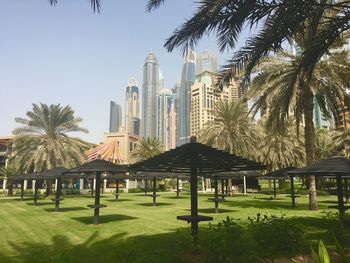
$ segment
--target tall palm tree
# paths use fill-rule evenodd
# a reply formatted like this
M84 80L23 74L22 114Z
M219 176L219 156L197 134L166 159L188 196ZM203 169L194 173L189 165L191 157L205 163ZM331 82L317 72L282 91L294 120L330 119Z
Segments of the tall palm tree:
M204 128L200 132L199 137L199 141L216 147L225 150L229 150L231 153L248 157L252 157L255 153L257 140L258 138L256 129L248 115L248 112L246 104L240 101L237 102L233 101L225 101L221 100L214 104L214 109L211 111L214 117L214 120L206 123Z
M99 0L90 0L90 4L92 9L95 11L100 12L101 8L101 1ZM49 2L51 5L55 5L57 4L59 0L49 0Z
M316 65L312 75L307 82L297 72L300 66L301 61L299 56L284 52L277 55L269 57L262 61L257 70L257 75L252 81L249 97L254 100L253 111L256 113L260 108L268 109L268 121L280 123L290 114L294 114L298 127L300 123L304 123L304 135L306 158L306 163L311 164L315 160L313 115L314 99L319 104L324 114L329 117L329 110L336 116L339 114L339 101L348 96L343 87L350 83L350 65L347 60L348 52L344 51L329 53L328 59L320 60ZM310 180L310 209L317 209L315 178L311 175Z
M138 162L151 158L164 152L164 146L160 141L155 138L142 138L137 144L135 150L131 153L131 158L134 162Z
M44 171L58 166L73 167L81 163L84 157L83 152L89 148L90 145L78 138L69 137L68 134L72 132L82 132L87 133L87 130L78 126L83 120L74 116L74 112L70 106L63 106L54 104L49 106L42 103L38 105L33 103L33 110L26 113L27 118L15 118L16 122L23 125L12 132L15 135L11 157L11 160L20 172Z
M265 118L261 119L257 125L261 135L258 144L257 148L260 149L255 153L257 154L256 158L261 162L268 164L268 170L272 171L291 166L297 167L301 167L304 163L305 159L305 155L304 146L302 141L297 135L296 131L297 127L296 126L295 121L290 118L284 120L283 125L275 126L271 126Z

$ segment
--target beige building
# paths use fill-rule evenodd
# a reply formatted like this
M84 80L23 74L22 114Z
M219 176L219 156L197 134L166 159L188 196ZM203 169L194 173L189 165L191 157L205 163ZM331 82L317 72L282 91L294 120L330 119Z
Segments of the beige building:
M119 149L119 151L125 163L129 163L130 161L130 156L132 151L134 150L139 139L140 138L136 135L121 131L122 132L110 133L105 133L104 136L104 144L108 145L109 144L113 142L115 142Z
M198 136L200 131L208 121L214 121L214 117L211 111L214 107L215 103L220 100L228 101L233 100L237 100L241 97L241 93L239 91L238 85L234 82L230 85L222 90L222 92L217 92L217 89L215 85L218 77L216 73L205 71L202 73L197 75L194 83L191 88L191 101L190 124L190 132L191 136Z

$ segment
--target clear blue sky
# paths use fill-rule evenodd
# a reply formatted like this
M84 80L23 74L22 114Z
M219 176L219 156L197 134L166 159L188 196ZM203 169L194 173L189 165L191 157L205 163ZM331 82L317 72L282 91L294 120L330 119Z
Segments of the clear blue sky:
M156 55L165 79L165 87L172 87L181 76L182 58L179 49L169 54L163 47L165 40L178 25L191 15L196 6L190 0L168 0L167 4L152 14L145 13L146 0L130 0L126 1L102 0L102 9L100 14L94 13L90 8L89 0L60 0L56 7L49 6L48 0L1 0L0 19L0 136L10 135L13 129L18 126L14 121L14 117L25 117L25 113L32 108L32 103L59 103L63 105L69 104L76 111L76 115L83 118L82 126L90 131L88 135L76 134L81 138L93 142L103 141L103 132L108 129L109 115L109 100L116 100L124 108L125 88L130 77L137 77L140 88L142 83L142 71L144 60L148 52L153 51ZM213 37L203 39L195 51L209 50L218 51ZM229 53L219 54L219 63L224 63Z

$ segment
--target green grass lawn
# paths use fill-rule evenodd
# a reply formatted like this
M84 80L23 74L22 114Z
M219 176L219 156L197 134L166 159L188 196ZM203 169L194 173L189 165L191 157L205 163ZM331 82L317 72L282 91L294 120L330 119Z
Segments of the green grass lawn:
M33 206L30 200L20 201L16 198L0 198L0 262L184 262L195 261L195 257L188 256L191 246L189 234L191 229L186 222L176 220L176 215L189 215L190 201L189 195L184 193L177 200L174 193L161 193L157 200L158 206L152 207L152 197L146 197L141 193L130 194L124 193L120 195L120 200L115 201L113 195L104 194L101 203L108 205L100 211L100 225L96 226L91 224L93 211L86 206L94 202L90 196L75 196L65 197L61 204L61 212L53 212L54 204L48 199L39 200L38 206ZM305 227L312 238L318 239L326 232L325 227L321 219L323 214L320 212L336 201L336 197L319 197L319 211L308 211L308 200L306 196L297 199L297 207L292 210L290 197L278 196L278 200L270 200L268 195L243 195L230 197L218 205L222 213L214 214L214 203L208 200L209 195L199 195L199 207L200 213L214 217L213 223L217 223L228 216L238 219L243 223L247 221L248 216L254 216L259 213L303 217ZM202 222L200 230L200 240L211 238L207 235L208 223Z

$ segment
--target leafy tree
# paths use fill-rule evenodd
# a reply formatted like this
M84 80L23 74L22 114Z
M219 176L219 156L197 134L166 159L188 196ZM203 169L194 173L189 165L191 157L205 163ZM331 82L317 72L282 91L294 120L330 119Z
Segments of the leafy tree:
M271 171L291 166L300 167L304 165L305 158L305 154L304 147L302 140L298 137L296 131L297 127L296 126L295 121L290 118L285 120L284 121L283 125L277 127L269 125L268 121L264 118L258 123L258 127L261 135L258 144L258 151L256 151L256 158L261 162L268 164L270 172Z
M151 158L164 152L164 146L160 141L155 138L142 138L137 144L135 150L131 153L131 158L134 162L138 162Z
M334 146L334 150L339 154L346 157L346 158L350 158L350 129L345 129L338 131L334 131L332 134L332 142Z
M89 144L78 138L69 137L68 134L72 132L82 132L87 133L87 130L78 126L83 120L74 116L74 112L70 106L63 107L59 104L53 104L49 106L45 104L33 104L33 110L26 113L27 118L16 118L15 121L23 126L17 128L12 132L15 136L13 143L12 155L11 160L19 171L24 172L30 172L34 171L38 172L50 169L55 167L62 166L69 168L79 165L85 157L83 152L89 148Z
M256 128L248 115L248 112L246 104L240 101L239 102L231 101L228 102L221 100L214 104L214 109L210 112L214 115L214 120L206 123L204 128L200 132L199 141L224 150L228 150L234 154L250 157L255 155L257 141L258 137Z
M325 159L326 159L331 156L334 147L332 139L331 134L327 129L326 129L319 128L315 129L315 138L314 142L315 154L315 160L318 161Z

